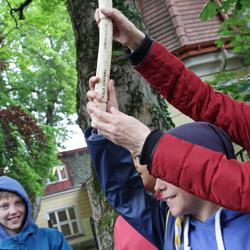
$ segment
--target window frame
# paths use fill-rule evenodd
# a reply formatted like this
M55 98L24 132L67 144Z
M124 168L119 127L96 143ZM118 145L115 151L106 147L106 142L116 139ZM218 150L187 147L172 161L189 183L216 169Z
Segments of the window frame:
M77 207L74 205L72 206L68 206L57 209L51 210L46 212L46 214L49 222L50 221L53 229L54 228L55 228L64 234L64 237L67 239L78 236L83 235L85 235L80 223L80 218ZM66 221L62 221L62 223L59 219L59 212L62 212L60 211L65 211L67 219ZM70 233L70 235L65 235L62 230L62 226L65 225L69 225ZM50 214L52 214L53 213L55 217L57 223L55 225L50 219ZM70 216L70 212L68 211L72 208L75 214L75 219L71 219ZM78 229L78 233L74 233L74 230L73 223L76 223Z
M55 173L53 175L55 175L56 173L56 175L58 178L58 180L54 181L50 181L52 180L48 179L47 184L48 185L57 183L62 182L69 180L69 177L66 165L62 162L63 163L59 165L52 168L52 170L53 172L55 168ZM62 166L65 172L66 176L65 178L62 178L61 172L60 169Z

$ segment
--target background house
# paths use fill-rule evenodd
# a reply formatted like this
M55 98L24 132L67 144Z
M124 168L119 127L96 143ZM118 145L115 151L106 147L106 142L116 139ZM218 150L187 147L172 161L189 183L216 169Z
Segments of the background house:
M89 159L87 148L81 148L73 150L59 153L59 159L61 160L61 164L53 169L53 173L55 178L53 181L49 181L45 190L45 194L41 201L41 207L36 221L39 226L50 227L56 228L63 233L71 246L76 250L88 249L87 247L95 245L90 223L90 217L92 213L87 191L86 184L90 176Z

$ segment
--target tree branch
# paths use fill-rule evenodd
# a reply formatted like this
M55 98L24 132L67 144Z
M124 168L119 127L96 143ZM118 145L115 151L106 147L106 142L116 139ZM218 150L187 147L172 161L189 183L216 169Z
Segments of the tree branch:
M19 13L19 20L23 20L25 19L23 11L24 11L24 8L28 6L32 1L33 0L27 0L21 4L18 8L12 8L11 10L12 12L16 12Z
M17 29L18 28L18 24L16 19L14 15L14 13L17 13L19 16L19 20L24 20L25 18L24 13L24 9L34 0L26 0L21 4L20 5L18 8L13 8L8 0L5 0L7 3L10 9L10 13L16 24Z

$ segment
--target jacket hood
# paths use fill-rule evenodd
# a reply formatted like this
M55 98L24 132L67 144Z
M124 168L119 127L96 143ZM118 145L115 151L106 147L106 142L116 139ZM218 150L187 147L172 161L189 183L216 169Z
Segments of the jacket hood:
M229 160L235 158L234 149L231 141L229 137L225 131L209 123L205 122L195 122L191 123L188 123L169 130L166 132L176 137L184 140L207 148L215 151L220 152L226 155Z
M17 181L16 180L6 176L1 176L0 179L0 191L6 191L14 193L21 197L24 201L26 205L26 217L25 217L22 230L26 229L32 222L32 205L30 199L29 199L27 194L22 185ZM9 234L5 231L4 227L0 224L0 238L5 238L9 237Z

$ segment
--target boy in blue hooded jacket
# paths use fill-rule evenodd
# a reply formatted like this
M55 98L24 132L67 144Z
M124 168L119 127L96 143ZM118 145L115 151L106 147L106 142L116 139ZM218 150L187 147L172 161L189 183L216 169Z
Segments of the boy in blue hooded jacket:
M0 179L0 249L3 250L17 249L28 250L72 250L65 239L62 233L55 229L49 228L38 228L38 226L32 222L32 205L22 185L16 180L6 176L1 176Z
M89 152L101 186L108 200L111 204L127 221L132 226L160 250L226 250L245 250L250 249L250 214L246 214L222 208L212 202L206 201L186 192L175 186L158 178L154 189L161 193L161 200L156 199L145 192L141 178L136 172L130 152L126 149L108 140L103 136L97 133L95 129L90 128L85 131L85 136ZM234 152L232 144L227 134L222 130L206 122L194 122L196 123L187 124L171 129L166 132L176 137L195 144L194 147L204 147L221 153L221 157L234 158ZM175 152L178 154L178 147ZM193 164L196 164L195 158ZM224 187L226 193L227 187Z

